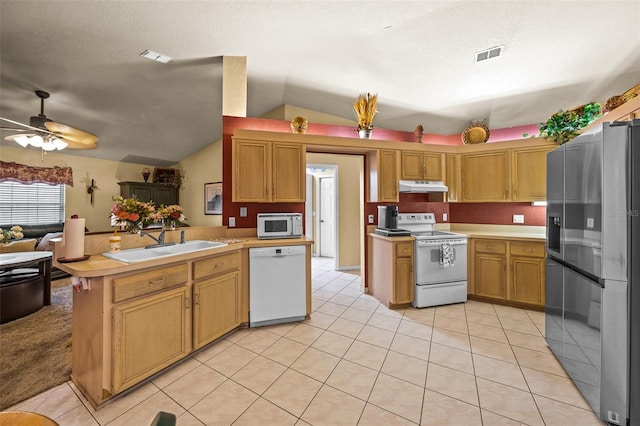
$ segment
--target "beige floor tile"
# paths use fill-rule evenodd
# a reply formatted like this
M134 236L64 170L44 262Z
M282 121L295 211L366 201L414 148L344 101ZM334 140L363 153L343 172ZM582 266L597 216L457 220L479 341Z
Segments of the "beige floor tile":
M482 409L481 412L483 423L484 425L495 426L527 426L526 424L521 422L510 419L492 412Z
M465 307L465 303L459 303L457 304L444 305L435 307L435 313L436 317L441 316L445 316L459 319L466 320Z
M363 324L365 324L374 312L373 310L364 310L353 306L358 302L356 302L343 313L340 317L341 318Z
M568 377L562 366L552 353L544 353L523 348L517 347L513 347L513 351L520 366L529 368L557 375L563 377Z
M212 424L229 425L235 421L240 415L258 399L258 395L244 387L231 380L228 380L221 385L209 394L188 411L205 424Z
M360 296L350 307L353 308L372 313L378 308L379 304L378 300L373 300L365 296Z
M465 334L469 334L468 330L467 321L463 318L464 319L442 315L440 315L436 312L434 323L434 327L437 328L449 330Z
M223 339L207 346L194 354L193 358L203 363L207 362L214 356L225 350L233 344L229 341L227 339Z
M350 361L343 359L339 363L326 381L327 384L365 401L367 400L369 396L378 375L378 371L370 369Z
M379 371L387 355L388 350L374 345L363 342L356 341L351 346L343 358L364 366L375 370Z
M496 314L492 312L488 313L472 311L467 311L466 314L468 323L480 324L495 327L501 328L502 326Z
M253 426L257 425L266 426L280 426L295 425L298 419L294 416L272 403L263 398L259 398L232 424L235 426Z
M397 308L391 309L381 304L379 304L375 312L381 314L389 316L396 318L402 318L403 315L405 311L405 309L401 308Z
M140 404L129 410L108 424L111 426L119 426L142 425L150 424L159 411L171 412L177 416L183 413L184 409L180 406L168 396L162 392L158 392L140 403Z
M131 391L117 397L109 401L99 408L97 411L86 402L85 406L96 420L102 425L106 424L147 399L159 391L157 387L151 383L147 383Z
M192 370L183 376L177 379L163 389L164 392L183 407L189 409L209 393L226 381L227 378L207 365L200 364L200 366Z
M378 313L374 313L370 318L367 325L379 328L393 332L396 331L402 318L392 317Z
M342 293L345 290L341 290L341 292L337 294L329 300L330 302L341 305L347 306L351 306L356 299L357 301L357 297L351 296Z
M46 391L22 402L11 408L11 411L26 411L39 413L51 418L56 418L74 409L83 405L83 403L70 386L65 382Z
M396 333L390 348L393 351L414 357L426 361L429 359L430 342L425 340L413 337L398 333Z
M355 299L358 299L362 294L361 290L358 288L353 288L347 287L342 290L341 290L339 294L349 296Z
M539 330L531 320L527 316L525 320L513 319L509 317L504 317L500 319L502 326L505 330L510 330L532 335L535 336L542 336Z
M544 372L523 367L522 371L531 392L535 394L539 395L584 409L591 410L589 405L571 379Z
M468 334L458 332L434 327L431 339L432 342L464 350L470 351L470 342Z
M470 312L468 311L488 314L496 314L496 312L493 305L489 303L481 302L473 300L468 300L465 303L465 311Z
M504 305L494 304L494 309L496 313L501 320L507 318L518 320L529 320L529 317L524 309Z
M235 344L256 353L260 354L261 353L278 340L281 336L262 329L259 329L250 335L240 340Z
M318 312L318 308L319 310L326 302L325 300L317 299L319 298L312 297L311 303L312 307L312 313Z
M529 388L520 368L518 365L492 358L476 354L473 354L473 360L476 377L480 377L529 392Z
M419 422L422 409L422 405L424 388L390 376L381 373L378 378L370 396L368 402L397 415L405 418L415 423Z
M228 342L234 343L253 333L257 329L253 328L241 328L243 329L239 329L225 337L225 340L230 341Z
M191 357L188 357L183 361L171 367L158 376L152 379L152 383L156 385L158 388L163 389L174 381L188 373L194 369L202 365L201 362Z
M430 325L407 320L402 320L398 328L397 332L405 335L429 341L431 340L433 331L433 327Z
M489 381L482 378L477 378L478 393L480 400L480 404L482 408L493 412L514 420L519 421L531 426L544 425L544 423L537 408L536 404L531 394L512 387Z
M230 377L255 358L257 354L241 347L236 345L231 346L213 357L208 361L204 363L227 377Z
M475 426L473 425L482 426L482 420L479 407L426 389L424 399L422 414L421 425L428 426L454 425Z
M309 319L304 320L303 324L313 326L322 329L326 329L333 324L336 320L338 316L326 314L316 311L311 315Z
M307 350L308 346L285 337L276 342L261 354L261 355L288 367L305 351Z
M304 324L299 324L284 336L285 337L303 344L307 345L311 345L325 330L318 328Z
M389 331L367 325L365 325L362 330L357 337L357 340L360 341L378 346L388 349L392 342L394 336L394 332Z
M343 318L339 318L327 329L330 331L350 338L355 339L364 326L363 324L358 322L349 320Z
M340 360L340 358L330 354L313 348L308 348L291 366L291 368L299 372L322 382L324 382L334 369Z
M329 353L338 357L342 357L353 343L354 339L329 331L324 332L311 346L312 347L325 352Z
M336 293L324 290L324 286L326 286L326 284L324 284L322 289L317 290L312 293L312 297L326 302L336 295Z
M382 367L381 372L394 377L401 379L419 386L424 387L426 378L427 368L427 361L422 360L399 353L390 351L387 356Z
M429 362L453 369L454 370L469 374L474 374L474 367L472 357L470 352L448 346L432 343L429 355Z
M601 426L605 423L597 417L593 411L583 409L537 395L533 395L544 420L546 426L567 426L567 419L571 419L572 424L583 426Z
M262 328L265 330L278 335L283 336L293 329L300 322L289 322L287 323L283 323L265 326Z
M367 403L362 414L358 424L364 426L409 426L417 424L369 403Z
M233 380L260 395L285 372L286 367L260 355L251 361L239 371L231 377Z
M327 302L321 306L317 311L323 313L336 316L337 317L341 315L348 307L346 306L330 302Z
M301 418L305 421L315 426L352 425L356 425L361 415L366 402L324 384L303 414Z
M497 359L514 364L518 364L516 358L510 345L474 336L470 336L471 348L472 353L481 355Z
M435 316L435 308L424 308L420 309L414 308L407 308L404 313L403 320L407 320L420 323L429 325L433 325Z
M433 363L429 363L427 373L426 388L431 390L474 405L478 406L478 396L475 377L472 375L456 371Z
M505 330L505 333L509 342L512 346L516 346L545 353L550 353L550 350L544 338L540 336L535 336L510 330Z
M509 343L505 334L505 333L501 327L496 327L475 323L469 323L469 334L473 336L480 337L491 340L499 342L508 344Z
M88 410L84 405L81 405L68 412L54 419L58 424L65 426L99 426L99 424L93 417Z
M201 426L205 425L189 412L188 411L183 413L179 416L177 416L177 425L180 426Z
M273 403L296 416L300 417L322 385L322 383L305 375L289 369L261 396L267 400Z

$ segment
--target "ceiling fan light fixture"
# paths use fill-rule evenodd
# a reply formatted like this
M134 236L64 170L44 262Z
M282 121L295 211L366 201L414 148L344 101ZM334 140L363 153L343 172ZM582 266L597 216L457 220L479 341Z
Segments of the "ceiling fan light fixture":
M43 147L44 141L42 137L38 135L36 135L29 138L29 142L32 146L37 147Z
M55 138L51 141L57 150L62 150L68 146L68 143L64 142L64 141L57 138Z
M172 60L172 58L166 55L152 51L148 50L146 50L139 54L141 56L148 59L166 64Z
M14 141L20 145L25 148L30 144L29 137L28 137L24 135L19 135L14 137Z
M56 150L56 146L52 143L53 142L49 140L42 143L42 150L45 151L52 151Z

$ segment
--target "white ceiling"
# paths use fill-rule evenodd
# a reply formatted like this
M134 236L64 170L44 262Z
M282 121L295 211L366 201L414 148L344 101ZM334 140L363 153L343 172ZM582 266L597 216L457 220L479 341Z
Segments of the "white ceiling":
M45 114L51 119L100 136L97 150L67 150L68 154L154 165L167 165L179 161L221 137L221 56L247 56L248 88L248 117L258 117L286 103L352 120L351 103L360 92L379 92L377 127L409 131L422 124L427 132L449 134L461 132L471 120L484 119L490 129L537 123L559 109L573 107L593 100L602 102L640 82L640 1L239 1L0 1L0 116L26 123L41 108L34 89L46 90L52 95L45 103ZM504 44L503 57L475 65L475 52ZM175 58L165 66L138 56L146 48ZM2 140L0 147L14 143Z

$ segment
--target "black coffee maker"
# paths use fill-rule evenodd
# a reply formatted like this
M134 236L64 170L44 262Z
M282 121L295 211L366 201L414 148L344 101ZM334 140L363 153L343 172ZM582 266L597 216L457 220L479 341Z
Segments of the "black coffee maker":
M398 228L398 206L378 206L378 228L384 229L393 230Z

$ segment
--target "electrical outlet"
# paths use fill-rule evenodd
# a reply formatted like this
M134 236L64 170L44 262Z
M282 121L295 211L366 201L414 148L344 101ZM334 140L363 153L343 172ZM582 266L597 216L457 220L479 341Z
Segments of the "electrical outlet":
M236 225L235 217L229 217L229 222L228 226L231 227L235 227Z
M240 217L247 217L247 207L240 207Z
M513 223L517 223L524 224L524 215L513 215Z
M443 223L444 221L445 223L448 219L448 217L447 213L443 213L442 216Z
M373 224L374 222L374 215L368 215L368 222L369 224Z

